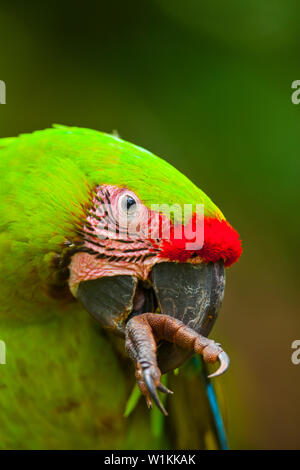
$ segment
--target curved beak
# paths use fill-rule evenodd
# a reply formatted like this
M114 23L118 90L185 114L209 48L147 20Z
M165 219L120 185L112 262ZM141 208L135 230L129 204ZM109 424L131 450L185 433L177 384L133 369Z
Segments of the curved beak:
M215 263L201 264L166 262L155 265L151 273L152 281L155 294L161 313L178 319L198 333L204 336L208 336L215 322L223 300L225 284L225 271L223 261ZM193 354L171 343L163 342L159 345L157 358L159 367L163 374L178 367L186 361Z
M198 333L207 337L214 324L223 299L225 283L225 272L223 262L196 265L189 263L163 262L155 265L152 269L151 275L152 288L142 286L134 276L126 275L119 275L80 282L76 296L81 302L87 311L104 327L112 330L119 335L124 337L126 323L128 319L146 312L154 312L158 305L160 313L178 319ZM158 346L157 355L158 365L162 373L175 369L194 354L166 341L161 341Z
M223 299L225 283L225 272L223 262L195 265L190 263L162 262L153 267L151 273L151 283L144 285L133 276L121 275L84 281L79 284L77 291L77 297L89 313L104 327L112 330L125 338L125 348L135 365L135 374L140 390L146 398L148 406L154 401L163 413L167 414L159 400L156 389L166 393L172 393L159 382L161 375L180 366L195 353L202 354L206 362L220 361L220 368L209 377L221 375L229 367L229 359L218 343L207 338L217 317ZM155 313L158 306L161 313Z

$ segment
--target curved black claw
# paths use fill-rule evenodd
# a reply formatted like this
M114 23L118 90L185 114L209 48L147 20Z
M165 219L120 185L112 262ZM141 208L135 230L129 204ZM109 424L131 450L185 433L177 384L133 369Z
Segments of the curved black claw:
M218 355L218 359L220 363L220 364L219 368L213 373L208 376L208 378L211 378L219 376L226 372L230 364L230 360L229 357L225 351L223 351Z
M156 391L156 389L153 378L149 370L147 370L147 369L143 371L143 378L151 397L161 412L166 416L168 416L168 414L164 407L160 401Z

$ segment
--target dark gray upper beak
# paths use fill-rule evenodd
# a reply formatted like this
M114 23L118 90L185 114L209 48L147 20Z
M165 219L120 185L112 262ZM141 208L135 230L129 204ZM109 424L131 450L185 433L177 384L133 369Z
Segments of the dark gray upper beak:
M152 271L152 278L153 286L160 309L161 313L177 318L197 332L207 337L213 326L222 303L225 285L225 271L223 261L215 263L201 264L195 265L188 263L162 263L155 265ZM190 352L183 350L172 344L164 342L159 346L158 353L158 365L163 373L178 367L183 363L192 355Z

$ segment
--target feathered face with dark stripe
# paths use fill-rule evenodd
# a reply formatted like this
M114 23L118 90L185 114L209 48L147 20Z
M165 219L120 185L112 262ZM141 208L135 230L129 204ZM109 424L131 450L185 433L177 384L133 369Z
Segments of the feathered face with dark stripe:
M126 348L135 365L139 386L150 405L152 397L162 410L155 388L161 388L160 373L176 368L195 352L199 352L209 361L222 360L220 374L228 367L228 360L219 345L206 338L212 327L222 302L225 283L224 266L233 263L240 254L240 244L237 234L225 220L207 218L200 220L198 214L191 214L186 223L174 222L171 217L142 203L136 194L128 189L110 185L104 185L96 188L91 205L87 210L83 225L79 231L81 242L71 260L69 282L70 291L101 324L126 338ZM204 231L204 240L197 238L199 227Z
M136 195L127 189L110 186L103 186L96 189L96 193L93 199L93 205L88 211L82 231L84 252L74 256L71 266L70 286L72 291L80 281L98 278L105 276L128 275L135 273L139 279L146 279L151 268L155 263L160 253L158 233L159 229L159 219L153 224L150 209L143 205Z

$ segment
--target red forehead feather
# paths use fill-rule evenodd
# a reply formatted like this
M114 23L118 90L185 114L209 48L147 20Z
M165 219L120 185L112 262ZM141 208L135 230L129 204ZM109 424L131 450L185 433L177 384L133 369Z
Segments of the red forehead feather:
M239 235L227 221L211 217L204 217L204 243L202 248L192 253L195 253L202 258L203 262L215 262L222 259L224 260L224 265L228 267L238 260L242 252L241 240L239 239ZM186 262L191 256L191 251L186 250L186 244L191 243L192 239L187 239L183 237L179 239L174 237L174 230L171 230L171 238L163 240L162 250L159 256L174 261ZM195 215L190 223L192 230L195 223L196 215Z

